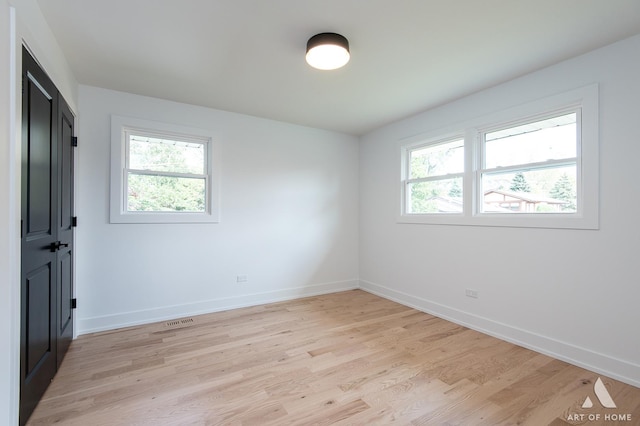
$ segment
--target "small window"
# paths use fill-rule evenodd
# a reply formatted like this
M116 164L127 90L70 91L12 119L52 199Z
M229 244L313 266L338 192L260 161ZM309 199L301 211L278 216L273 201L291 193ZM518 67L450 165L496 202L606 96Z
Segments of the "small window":
M215 164L213 138L201 130L180 128L176 126L114 116L112 120L112 152L111 223L132 222L136 223L191 222L217 222L217 168Z
M409 177L406 181L407 204L406 209L408 214L451 213L462 213L462 209L464 162L464 139L457 139L452 141L438 142L410 149L408 155L408 165Z
M206 212L207 162L207 140L155 134L138 130L126 129L125 134L127 154L126 182L127 190L126 209L127 213L138 212L183 212L202 213Z

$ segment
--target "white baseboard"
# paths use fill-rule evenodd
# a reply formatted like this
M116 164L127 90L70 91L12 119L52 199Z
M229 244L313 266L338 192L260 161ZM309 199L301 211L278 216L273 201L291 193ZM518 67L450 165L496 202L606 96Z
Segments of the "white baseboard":
M232 297L215 299L180 305L167 306L153 309L128 312L89 318L77 318L77 324L78 335L150 323L189 316L209 313L288 300L337 292L358 289L358 279L344 281L319 284L307 286Z
M78 335L150 323L172 319L294 299L355 289L359 288L365 291L439 317L446 320L518 345L640 388L640 365L599 353L589 349L572 345L532 332L472 314L364 280L348 280L226 298L215 299L194 303L88 318L77 318Z
M552 357L640 388L640 365L599 353L589 349L572 345L538 334L439 304L360 279L359 288L363 290L379 296L402 304L469 328Z

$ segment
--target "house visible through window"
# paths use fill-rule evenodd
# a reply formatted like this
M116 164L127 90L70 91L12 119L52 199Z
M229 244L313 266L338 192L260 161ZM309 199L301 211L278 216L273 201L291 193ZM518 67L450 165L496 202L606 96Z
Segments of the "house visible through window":
M397 222L407 223L597 229L598 225L599 178L598 173L598 86L592 85L471 120L459 126L449 126L440 133L435 132L411 137L400 142L401 177L400 194L401 206Z
M481 211L487 213L575 213L577 208L577 147L578 143L577 120L579 113L575 111L568 113L561 113L545 119L532 121L502 129L482 132L484 168L480 170L482 197Z

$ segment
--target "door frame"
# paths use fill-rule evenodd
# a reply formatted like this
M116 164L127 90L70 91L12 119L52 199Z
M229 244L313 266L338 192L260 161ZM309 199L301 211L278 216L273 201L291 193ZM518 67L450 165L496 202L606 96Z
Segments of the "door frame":
M77 82L70 73L66 61L56 41L46 33L47 29L39 9L6 0L0 0L0 57L6 60L0 68L0 152L0 201L7 207L0 212L0 260L0 269L6 278L0 281L0 291L3 296L0 300L0 336L7 345L8 349L0 352L0 423L18 425L20 382L20 288L21 252L20 234L21 200L21 134L22 106L21 97L22 45L26 46L35 58L39 58L43 69L47 70L76 115L75 122L77 135L79 121L78 116ZM79 159L77 154L74 163L77 171ZM76 179L73 187L78 188ZM77 277L74 270L74 282Z
M9 63L9 124L8 122L9 150L8 161L6 165L9 177L8 194L9 217L8 236L9 245L7 290L9 291L5 318L8 318L9 339L7 387L1 388L5 384L0 382L0 397L6 395L8 420L10 424L19 424L20 406L21 330L21 285L22 247L21 243L22 187L21 183L22 171L22 73L23 69L22 48L26 49L56 85L56 80L50 75L38 56L21 35L25 33L23 26L16 18L16 8L10 5L10 32L11 33ZM72 97L73 102L67 104L73 116L73 136L77 136L78 128L77 99ZM76 258L74 249L71 254L72 268L72 297L75 298L77 293L76 276ZM77 193L77 174L73 172L72 185L73 194ZM73 156L72 166L75 171L80 161L76 151ZM77 313L74 308L71 315L73 323L77 324ZM73 217L76 217L77 203L73 202ZM73 339L78 337L77 327L73 327ZM74 229L73 236L73 246L75 247L77 237ZM4 411L0 404L0 424ZM56 70L56 65L50 63L51 67ZM5 365L0 364L0 368L6 368ZM0 354L0 360L4 360Z
M2 329L0 336L9 341L9 350L0 356L2 372L5 379L0 390L0 412L7 416L8 424L18 424L19 407L20 329L20 294L21 246L19 228L21 209L20 195L21 187L20 177L21 173L20 159L21 155L21 127L15 124L21 122L21 97L17 96L21 78L22 60L16 54L20 45L16 28L16 7L2 4L0 30L8 32L8 44L2 39L3 44L0 48L0 52L8 58L9 66L0 70L2 81L0 89L1 99L8 99L8 103L1 105L0 110L7 122L6 131L0 138L8 140L8 147L0 155L0 167L4 168L0 181L6 184L7 191L1 193L2 201L7 203L8 208L6 213L3 212L1 227L7 238L2 243L1 254L6 256L0 265L0 270L6 267L7 279L1 286L6 295L0 303L0 317L5 325ZM3 25L8 23L8 28Z

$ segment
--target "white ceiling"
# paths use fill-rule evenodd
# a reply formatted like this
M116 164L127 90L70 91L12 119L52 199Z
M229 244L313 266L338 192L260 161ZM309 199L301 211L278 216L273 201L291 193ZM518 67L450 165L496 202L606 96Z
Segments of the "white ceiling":
M616 41L640 33L640 0L37 0L80 83L358 135L388 123L419 112ZM318 32L338 32L349 39L352 57L347 66L334 72L311 69L304 60L307 39Z

